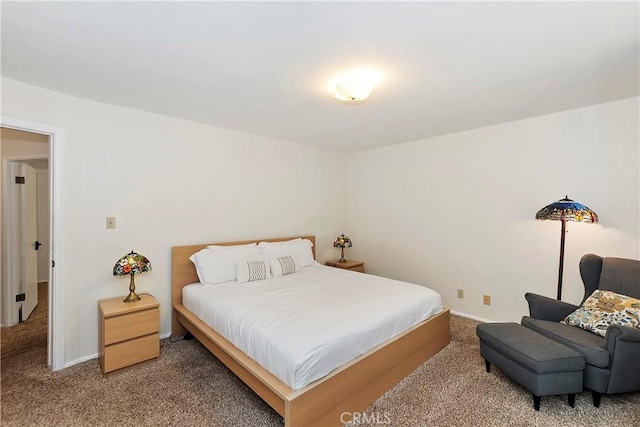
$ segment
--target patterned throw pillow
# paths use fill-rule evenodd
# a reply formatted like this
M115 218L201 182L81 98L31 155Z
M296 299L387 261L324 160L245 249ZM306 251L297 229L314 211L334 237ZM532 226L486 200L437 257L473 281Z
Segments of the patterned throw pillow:
M266 279L269 275L270 271L269 264L263 261L245 261L237 263L237 282L242 283L249 282Z
M296 272L296 265L293 257L289 256L283 257L277 257L278 270L277 272L282 274L276 274L281 276L292 274Z
M619 325L640 328L640 299L618 294L612 291L596 290L590 297L585 300L581 307L566 317L561 322L569 325L576 326L604 337L609 326L612 325Z

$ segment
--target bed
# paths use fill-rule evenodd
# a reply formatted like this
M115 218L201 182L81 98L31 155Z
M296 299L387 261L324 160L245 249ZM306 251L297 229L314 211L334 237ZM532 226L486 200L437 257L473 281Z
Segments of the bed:
M373 402L450 342L449 313L446 309L371 349L360 356L341 365L321 378L301 387L285 383L225 339L222 332L216 331L183 305L183 288L200 280L189 257L208 246L208 244L173 247L172 253L172 291L173 315L172 333L174 337L188 331L229 368L268 404L284 418L285 426L318 426L341 425L348 421L352 413L363 411ZM216 243L223 246L248 244L254 242L282 242L293 238L280 238L251 241ZM314 243L315 236L301 236Z

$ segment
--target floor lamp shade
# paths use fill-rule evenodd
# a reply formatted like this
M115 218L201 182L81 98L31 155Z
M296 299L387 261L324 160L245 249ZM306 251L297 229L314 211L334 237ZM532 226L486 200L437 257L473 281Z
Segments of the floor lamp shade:
M566 225L567 221L596 223L594 222L598 222L598 215L589 208L582 204L574 201L565 196L565 198L548 205L541 209L536 213L536 219L543 220L556 220L561 221L561 236L557 294L557 299L561 301L562 293L562 286Z

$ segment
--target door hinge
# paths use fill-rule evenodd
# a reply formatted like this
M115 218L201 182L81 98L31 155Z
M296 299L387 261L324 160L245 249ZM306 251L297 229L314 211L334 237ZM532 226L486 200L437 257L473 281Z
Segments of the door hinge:
M25 177L21 176L16 176L15 179L15 183L18 184L25 184Z
M51 262L51 266L52 268L55 267L55 262L53 259Z
M26 301L25 300L25 293L20 294L16 295L16 302Z

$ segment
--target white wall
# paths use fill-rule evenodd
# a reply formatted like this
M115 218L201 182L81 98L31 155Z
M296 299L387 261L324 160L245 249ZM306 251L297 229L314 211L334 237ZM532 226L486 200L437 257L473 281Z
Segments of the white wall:
M517 320L528 311L523 296L528 291L554 296L556 290L560 223L533 220L536 210L567 195L595 209L602 221L596 225L569 223L565 264L565 301L579 302L582 290L576 264L583 253L639 258L639 110L636 98L388 147L346 155L76 98L3 78L2 115L65 129L66 139L63 162L64 262L57 263L65 278L65 358L68 363L97 354L97 300L126 294L128 281L111 275L113 263L132 248L150 258L154 271L136 277L138 291L153 293L161 302L161 334L170 332L170 248L174 245L315 233L320 262L338 254L330 243L342 231L355 241L347 257L364 260L368 272L427 285L442 293L445 304L453 310L493 320ZM105 229L106 216L117 216L117 229ZM484 293L492 295L492 306L481 305ZM335 190L345 185L344 169L348 171L346 194ZM465 300L455 298L457 288L465 289ZM347 209L335 209L344 199Z
M578 268L579 259L585 253L634 258L640 258L639 223L639 118L638 97L615 102L352 154L349 159L348 232L354 243L348 258L365 260L367 272L419 283L431 287L442 294L445 305L456 311L495 321L517 321L529 312L523 293L535 292L556 298L560 232L560 221L535 221L535 214L541 208L567 195L593 209L600 217L600 224L567 223L563 300L578 304L583 294ZM491 295L492 306L482 305L482 294ZM456 299L456 289L464 289L465 299Z
M57 260L56 268L64 269L66 302L65 313L65 361L69 363L97 354L97 300L126 295L129 280L112 276L113 265L120 256L133 249L151 259L153 271L136 277L137 291L153 293L161 303L161 334L170 333L170 250L176 245L308 234L317 235L317 254L322 262L334 238L347 225L344 213L334 209L339 193L334 190L343 184L344 158L341 154L268 138L236 132L125 108L83 100L2 78L2 112L5 116L62 128L66 135L63 164L64 261ZM117 217L117 229L106 230L106 216Z

